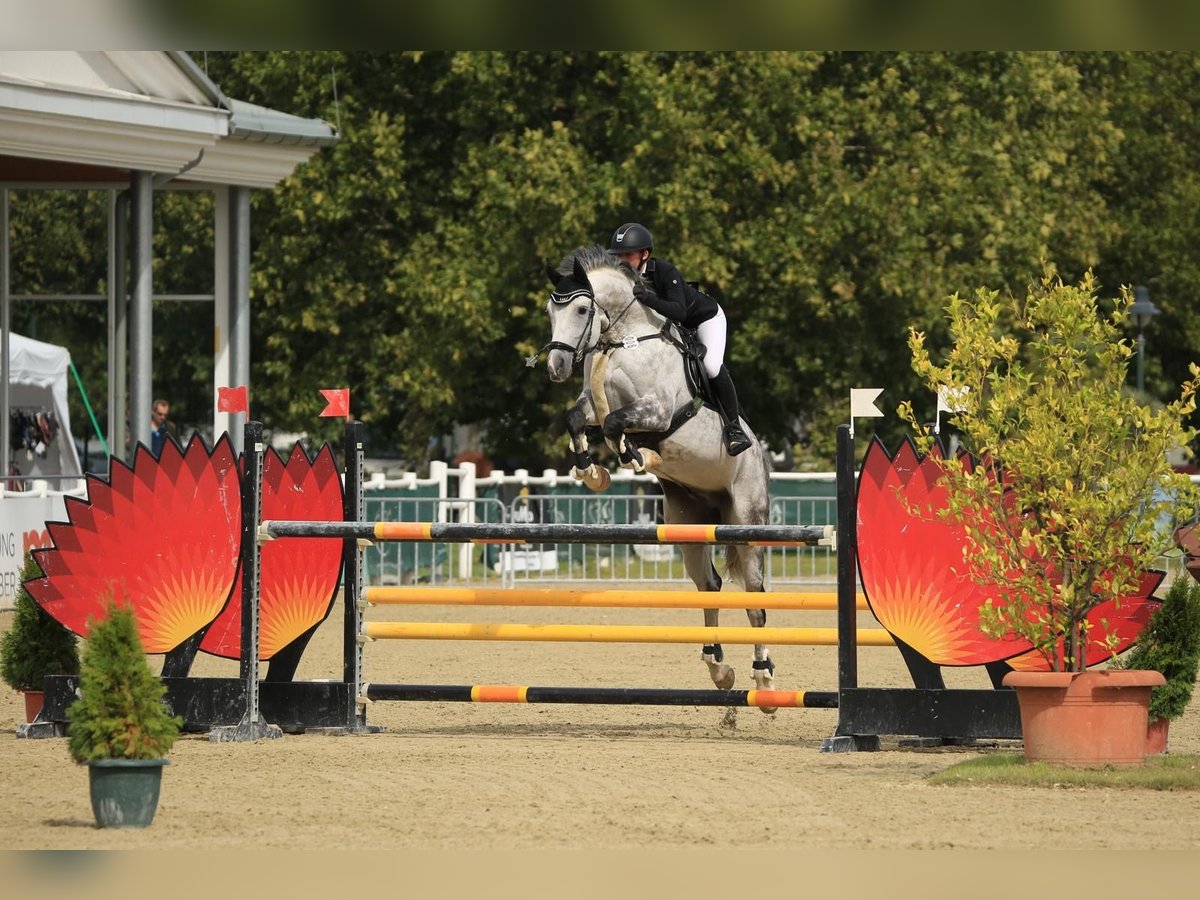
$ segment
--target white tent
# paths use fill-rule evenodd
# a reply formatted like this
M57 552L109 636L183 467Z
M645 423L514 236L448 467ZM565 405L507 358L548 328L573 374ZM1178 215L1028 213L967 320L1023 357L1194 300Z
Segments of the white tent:
M67 399L68 372L70 367L70 353L65 348L27 338L10 332L9 337L10 369L10 421L22 414L36 416L40 412L52 412L58 426L54 438L39 449L20 447L7 447L8 461L15 465L19 474L38 476L65 474L76 475L82 472L71 431ZM15 428L11 428L10 444L20 439Z

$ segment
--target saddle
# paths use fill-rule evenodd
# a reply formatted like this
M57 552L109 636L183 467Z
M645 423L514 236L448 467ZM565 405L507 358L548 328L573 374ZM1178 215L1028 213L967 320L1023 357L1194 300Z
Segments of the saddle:
M683 357L685 378L689 393L693 400L698 398L703 404L719 412L717 401L710 384L709 379L703 365L703 361L707 348L699 341L697 332L686 328L676 323L672 323L672 328L675 332L677 342L672 340L680 350Z

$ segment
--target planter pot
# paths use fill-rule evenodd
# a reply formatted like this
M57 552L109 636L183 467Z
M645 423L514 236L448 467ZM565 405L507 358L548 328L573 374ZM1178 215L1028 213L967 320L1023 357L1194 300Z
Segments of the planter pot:
M142 828L151 824L158 806L162 768L170 762L166 759L136 760L112 759L89 762L89 781L92 807L98 827L121 827Z
M1146 756L1164 754L1167 750L1169 723L1169 719L1163 718L1149 721L1146 740Z
M1166 683L1160 672L1135 670L1102 670L1079 673L1013 672L1005 676L1004 685L1016 689L1021 718L1026 760L1079 766L1134 765L1144 763L1147 746L1148 709L1151 688Z
M41 711L44 704L44 691L25 690L24 695L26 722L29 723L33 722Z

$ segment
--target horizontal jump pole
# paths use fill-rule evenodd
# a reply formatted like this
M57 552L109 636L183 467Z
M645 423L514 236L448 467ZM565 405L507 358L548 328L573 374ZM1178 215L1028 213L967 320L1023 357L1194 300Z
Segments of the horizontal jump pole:
M545 588L489 589L485 588L378 586L365 588L364 597L370 605L421 605L663 609L758 609L831 611L837 609L837 595L832 592L763 592L731 591L709 592L657 590L584 590ZM868 610L865 595L857 594L856 601L858 610Z
M549 687L505 685L424 685L367 683L364 695L371 701L472 702L632 705L694 706L730 706L792 708L838 708L838 692L761 690L667 689Z
M834 537L834 526L784 525L667 525L639 524L605 525L494 523L328 522L267 520L260 525L260 540L293 537L322 537L382 541L404 541L462 543L605 543L632 544L734 544L758 546L832 545Z
M616 643L760 644L834 646L838 643L838 628L658 626L626 625L591 625L401 622L372 622L364 624L362 634L368 639L520 641L545 642ZM858 646L893 646L894 642L890 634L884 629L857 629Z

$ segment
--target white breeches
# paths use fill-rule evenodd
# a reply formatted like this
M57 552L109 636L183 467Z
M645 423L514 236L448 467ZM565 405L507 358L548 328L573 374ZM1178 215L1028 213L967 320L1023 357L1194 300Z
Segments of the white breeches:
M727 322L723 310L718 306L717 314L699 325L697 329L698 339L707 347L703 362L705 370L709 378L716 378L721 368L727 340Z

